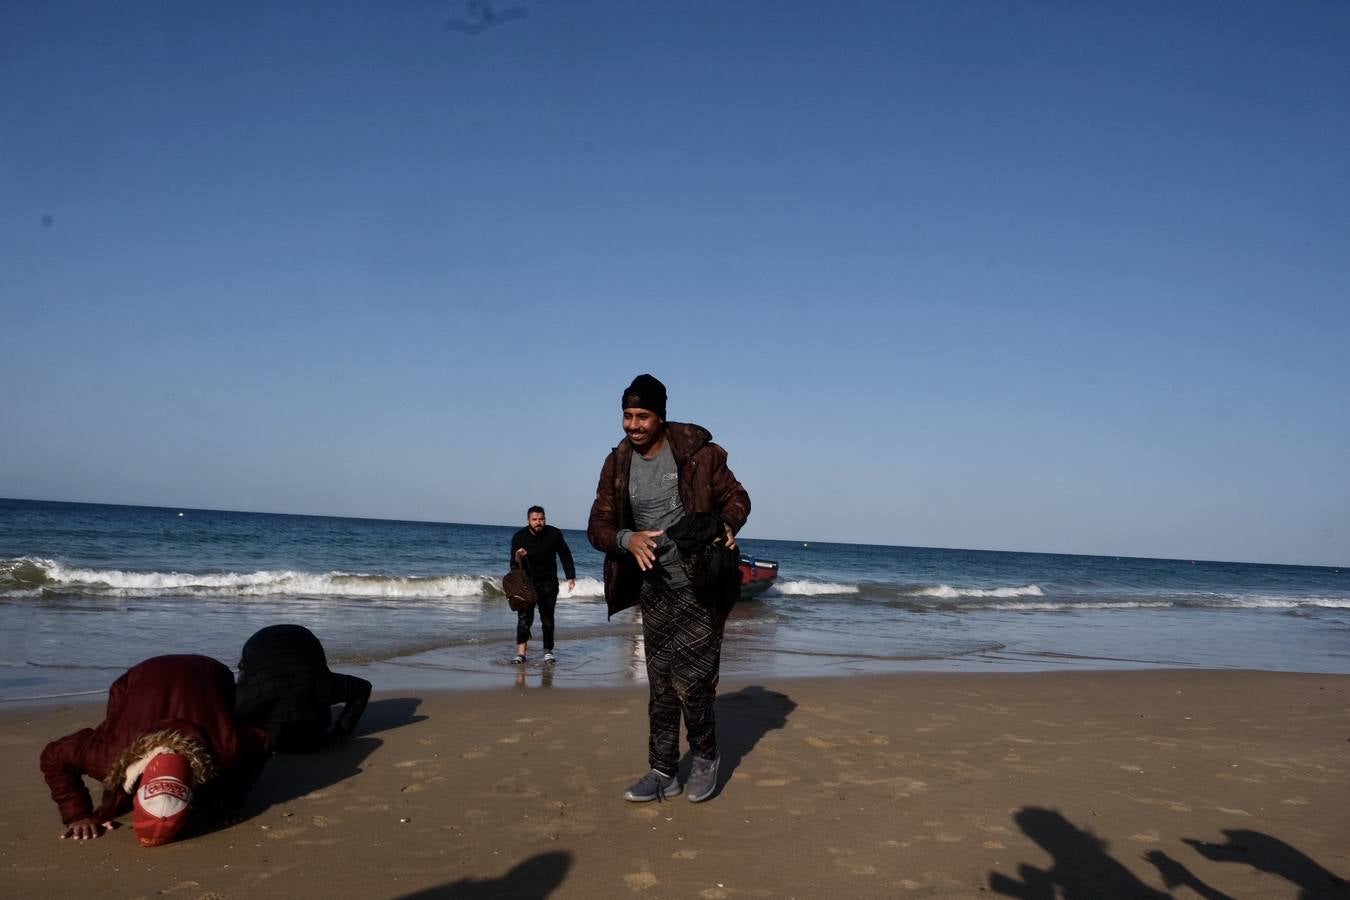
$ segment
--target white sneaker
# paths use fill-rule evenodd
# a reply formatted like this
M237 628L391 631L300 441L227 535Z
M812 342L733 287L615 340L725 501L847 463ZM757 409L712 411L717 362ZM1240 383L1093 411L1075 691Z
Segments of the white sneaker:
M548 664L556 662L556 657L552 651L546 651L543 658L544 663Z

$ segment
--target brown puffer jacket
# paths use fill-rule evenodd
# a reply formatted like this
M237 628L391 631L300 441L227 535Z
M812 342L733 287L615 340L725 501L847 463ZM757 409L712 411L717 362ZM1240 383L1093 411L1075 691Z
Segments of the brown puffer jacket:
M736 533L743 527L751 508L749 495L727 466L727 451L711 441L711 433L701 426L685 423L665 422L665 433L678 469L680 498L686 513L715 513ZM619 530L635 528L627 487L633 448L626 438L610 452L603 465L588 523L588 538L593 547L605 554L604 583L609 616L637 604L642 576L635 559L617 544Z

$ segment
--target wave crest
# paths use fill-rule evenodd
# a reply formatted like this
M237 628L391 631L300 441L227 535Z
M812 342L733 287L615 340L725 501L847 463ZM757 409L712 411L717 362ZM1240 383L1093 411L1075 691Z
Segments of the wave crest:
M860 592L858 585L848 584L840 584L802 580L793 580L789 581L776 581L771 590L783 595L800 596L817 596L855 594Z
M1016 587L1005 587L988 589L966 588L958 588L943 584L932 587L926 587L913 591L911 595L932 597L943 599L978 598L991 598L1004 599L1020 597L1041 597L1045 595L1038 585L1033 584Z
M182 595L224 597L266 597L270 596L431 599L502 596L500 576L465 574L421 575L394 575L333 571L322 573L287 570L212 573L144 572L67 567L51 560L25 557L0 561L0 596L31 596L35 594L68 594L122 597L144 597ZM561 597L583 599L603 596L603 586L596 578L580 578L573 592L562 591Z

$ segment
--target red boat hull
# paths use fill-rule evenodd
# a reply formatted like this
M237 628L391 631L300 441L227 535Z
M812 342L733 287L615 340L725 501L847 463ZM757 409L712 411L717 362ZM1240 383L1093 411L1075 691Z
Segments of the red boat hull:
M749 557L741 557L740 563L741 579L741 595L743 599L761 594L773 584L778 574L778 565L777 561L757 559Z

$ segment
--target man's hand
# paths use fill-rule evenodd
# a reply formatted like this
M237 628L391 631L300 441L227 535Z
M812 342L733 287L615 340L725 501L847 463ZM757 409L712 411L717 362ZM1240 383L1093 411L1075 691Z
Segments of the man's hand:
M569 593L573 592L575 588L575 579L567 579L567 588Z
M725 534L724 546L728 549L733 550L737 549L737 544L733 533L729 526L725 525L724 524Z
M650 570L654 565L656 557L655 551L657 538L662 535L663 531L658 530L654 531L639 531L631 534L627 549L633 555L642 571Z
M100 825L93 818L85 817L69 824L66 828L65 832L61 835L61 839L71 838L77 840L91 840L102 836L105 831L110 831L113 827L113 822L106 822Z
M519 560L523 560L527 555L526 549L522 547L523 548L518 548L515 552L515 557Z

